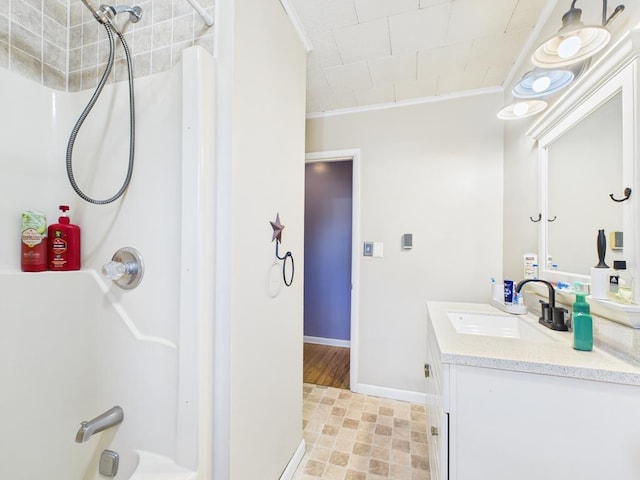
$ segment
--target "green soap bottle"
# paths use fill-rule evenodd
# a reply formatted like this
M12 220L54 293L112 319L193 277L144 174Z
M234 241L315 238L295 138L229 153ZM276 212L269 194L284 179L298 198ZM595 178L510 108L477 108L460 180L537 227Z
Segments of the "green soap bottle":
M584 293L576 293L576 300L573 306L573 348L577 350L588 351L593 350L593 321L590 312L590 306L586 301Z

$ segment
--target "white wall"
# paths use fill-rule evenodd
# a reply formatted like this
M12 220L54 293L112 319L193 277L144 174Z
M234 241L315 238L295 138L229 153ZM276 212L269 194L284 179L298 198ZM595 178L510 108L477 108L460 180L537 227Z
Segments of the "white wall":
M502 273L502 126L494 116L502 100L499 92L396 108L310 119L307 123L307 152L361 148L361 240L384 242L384 258L360 257L359 379L360 384L416 392L425 392L423 365L426 359L426 302L430 300L485 301L489 299L489 279ZM413 232L413 250L401 250L401 235Z
M216 399L214 451L214 478L249 479L278 479L302 440L302 312L304 179L305 51L279 2L275 0L237 0L219 4L217 13L218 97L218 261L216 332ZM292 288L283 287L280 265L274 268L275 252L270 223L278 212L285 227L282 238L281 254L290 249L297 263Z

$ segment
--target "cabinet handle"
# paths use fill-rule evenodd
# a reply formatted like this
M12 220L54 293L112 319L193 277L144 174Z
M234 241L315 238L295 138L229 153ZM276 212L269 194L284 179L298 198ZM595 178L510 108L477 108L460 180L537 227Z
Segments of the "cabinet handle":
M430 429L431 431L431 435L434 436L438 436L439 434L439 432L438 427L433 426L432 425Z
M424 366L424 374L426 378L429 378L430 376L430 365L425 363Z

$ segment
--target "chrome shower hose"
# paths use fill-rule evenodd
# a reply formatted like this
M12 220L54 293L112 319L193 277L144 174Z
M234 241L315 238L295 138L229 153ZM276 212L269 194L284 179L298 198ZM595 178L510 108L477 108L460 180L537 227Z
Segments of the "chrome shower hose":
M90 203L95 204L102 205L111 203L120 198L126 191L130 183L133 171L135 143L135 110L134 99L133 68L130 51L123 35L108 23L103 23L108 36L110 49L108 61L104 72L88 104L81 114L72 130L67 147L66 158L66 165L67 175L71 185L76 193L84 200ZM115 51L114 31L119 38L124 50L126 58L128 71L130 115L130 127L129 160L126 177L118 192L106 199L102 200L97 200L90 197L81 190L76 181L73 172L73 165L72 161L74 144L79 131L85 120L97 101L108 79L114 63Z

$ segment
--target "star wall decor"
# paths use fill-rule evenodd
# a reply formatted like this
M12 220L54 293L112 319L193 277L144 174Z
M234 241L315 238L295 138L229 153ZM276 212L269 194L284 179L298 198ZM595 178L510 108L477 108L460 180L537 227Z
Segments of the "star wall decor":
M283 279L284 283L287 287L291 286L294 278L295 268L293 256L291 252L287 251L284 256L280 256L278 250L278 246L282 241L282 232L285 227L281 223L278 211L275 222L270 221L273 231L272 242L276 240L275 253L276 259L283 261L282 268ZM287 260L290 260L291 265L290 269L291 271L289 279L287 277L286 268Z
M281 224L279 214L278 212L276 218L275 222L270 222L271 225L273 229L273 234L272 241L276 240L281 243L282 241L282 232L285 227L285 226Z

